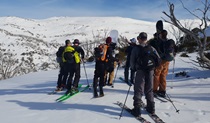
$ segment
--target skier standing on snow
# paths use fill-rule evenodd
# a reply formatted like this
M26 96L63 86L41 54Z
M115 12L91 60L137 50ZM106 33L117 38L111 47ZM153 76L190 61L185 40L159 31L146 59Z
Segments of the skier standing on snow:
M159 35L159 37L155 40L153 40L150 42L151 46L152 46L156 49L160 56L162 61L161 60L161 64L157 67L156 68L154 74L154 86L153 88L154 96L158 96L165 97L166 91L166 77L168 73L169 63L174 59L175 53L176 48L175 43L172 39L167 39L167 34L168 34L166 30L162 30Z
M152 114L155 113L155 105L153 93L153 78L155 65L159 63L150 62L153 61L157 61L154 59L159 59L159 56L154 48L147 44L147 35L145 32L141 32L137 38L140 44L133 48L130 59L130 65L132 70L136 71L136 73L134 85L134 93L133 100L134 100L133 104L134 108L132 109L132 113L136 116L142 115L141 114L141 109L140 109L142 105L142 97L145 93L147 106L146 109L147 111ZM153 58L153 60L151 59L149 58ZM151 57L148 56L150 55Z
M130 39L129 45L131 45L127 47L125 51L125 52L127 55L127 56L124 72L124 78L126 83L130 82L129 81L128 79L129 77L129 70L130 72L130 81L133 85L134 81L135 71L131 70L130 67L130 57L132 49L136 46L136 40L137 39L134 38Z
M115 77L114 73L114 70L118 64L119 67L120 64L118 56L120 54L115 54L116 47L116 43L112 43L112 41L109 46L109 48L110 46L112 50L112 54L114 58L109 60L108 61L106 65L105 75L104 80L104 86L106 85L111 86L113 85L114 75Z
M57 86L55 91L61 91L66 88L66 80L64 76L65 74L64 62L62 60L62 55L68 43L69 42L71 42L67 39L65 42L65 46L63 46L59 47L58 51L56 53L57 59L56 57L58 64L59 62L60 69L58 77Z
M74 90L72 90L72 80L74 73L76 64L80 62L79 53L75 51L75 49L71 46L71 42L70 41L66 42L67 44L67 46L64 51L62 57L63 63L64 61L65 72L65 76L64 80L65 78L66 80L68 75L67 85L66 89L67 88L66 94L72 94Z
M74 78L72 90L76 92L78 92L78 86L81 75L80 74L80 62L77 63L77 61L74 66L72 66L74 69L72 73L71 72L69 77L71 77L70 81L71 80L72 80L74 74ZM84 51L81 46L79 46L80 43L78 39L75 39L73 43L74 44L73 47L75 50L75 52L77 52L79 56L80 61L84 62L84 55L85 55Z
M111 41L112 43L112 39L111 37L107 37L106 40L106 44L102 44L100 45L96 48L95 49L95 55L96 59L94 75L93 82L93 95L95 98L98 97L97 86L99 85L99 95L100 97L104 96L103 88L104 84L104 80L106 68L108 67L107 64L108 60L113 60L114 58L112 54L112 47L110 47ZM97 54L98 51L99 53L99 54L98 56L98 52ZM100 54L102 55L100 56L99 56ZM99 80L99 84L98 83ZM100 52L99 51L100 51L102 52Z

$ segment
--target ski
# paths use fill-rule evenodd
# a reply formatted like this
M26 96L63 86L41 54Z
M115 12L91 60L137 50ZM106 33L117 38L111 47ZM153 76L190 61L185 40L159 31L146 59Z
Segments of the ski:
M151 118L155 123L165 123L162 119L161 120L157 114L153 114L149 113L146 109L146 104L142 102L142 109L143 107L144 111L146 111L146 112Z
M162 97L158 96L157 98L161 99L159 100L164 100L164 102L168 102L175 103L182 105L187 105L185 103L174 100L172 100L166 97Z
M116 104L115 102L115 104L124 109L133 116L139 121L142 123L152 123L148 121L147 120L140 116L137 117L135 116L131 113L131 109L122 103L118 101Z
M159 97L162 98L170 102L175 102L170 99L166 97Z
M53 95L58 93L62 91L54 91L56 90L53 91L48 93L48 95Z
M55 100L58 102L62 102L74 96L79 93L84 91L90 87L88 85L83 88L82 87L78 87L79 91L75 93L71 94L66 94L68 95L65 94L59 98ZM81 88L83 89L80 89Z
M168 100L166 100L158 96L155 96L153 97L162 102L168 102Z
M152 118L155 123L166 123L161 119L155 114L152 114L148 113L148 115Z
M170 102L175 102L170 99L166 97L160 97L159 95L159 97L164 99Z
M60 100L66 97L68 95L64 94L62 96L57 99L56 98L56 102L58 100ZM82 87L82 84L79 84L78 87L78 89Z
M48 93L48 95L52 95L62 92L63 92L67 89L62 89L64 90L58 91L54 90Z
M146 108L146 104L142 102L142 104L141 104L143 109L144 109L151 118L151 120L152 118L154 122L157 123L166 123L155 114L152 114L148 112L147 112ZM158 97L153 97L163 102L167 102L167 101ZM124 82L125 82L123 78L121 77L119 77L120 80ZM131 86L133 85L131 83L127 83L130 87ZM130 84L131 85L129 85L129 84ZM123 105L123 104L122 103L122 105Z

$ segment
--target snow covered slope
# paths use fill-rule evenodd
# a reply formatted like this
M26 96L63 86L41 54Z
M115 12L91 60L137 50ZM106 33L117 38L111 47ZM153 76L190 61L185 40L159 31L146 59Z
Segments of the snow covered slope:
M124 110L123 116L119 121L119 117L121 110L118 106L114 104L118 101L124 102L129 87L117 78L123 76L123 68L120 68L117 75L114 88L106 86L104 89L105 97L94 99L91 90L88 90L77 95L61 103L54 101L63 94L62 93L54 95L47 95L47 93L55 89L57 78L58 70L45 71L33 73L0 81L0 98L1 102L0 111L0 118L2 123L53 123L59 123L57 122L66 123L108 123L106 122L115 123L140 123ZM172 81L172 69L173 65L171 62L168 76L167 77L167 93L174 102L174 104L179 111L179 115L173 106L170 102L163 103L158 100L155 100L156 108L156 112L161 119L168 123L210 123L210 106L209 108L210 100L210 77L209 79L210 71L208 70L200 70L190 63L188 58L182 58L177 55L175 66L175 73L185 71L191 77L175 77ZM94 63L86 63L85 66L87 71L89 82L92 82L94 67ZM126 105L132 108L133 98L133 86L131 88ZM81 79L80 83L86 85L87 82L83 67L81 65ZM147 114L143 114L141 116L154 123ZM190 56L195 58L195 54L190 54ZM173 89L169 88L173 85ZM143 101L145 102L144 96Z

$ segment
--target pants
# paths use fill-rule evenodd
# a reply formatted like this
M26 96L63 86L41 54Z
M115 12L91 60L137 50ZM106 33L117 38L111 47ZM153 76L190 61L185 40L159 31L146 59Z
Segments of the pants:
M74 67L74 70L72 74L71 73L69 77L73 77L72 78L74 77L73 86L77 88L80 80L81 75L80 72L80 63L76 63Z
M133 96L134 104L133 102L134 107L140 107L141 105L141 100L144 93L147 101L147 106L153 109L154 109L154 103L153 86L153 82L154 70L148 71L146 72L141 70L137 70L135 79L134 88L134 98Z
M62 85L66 85L66 80L64 76L65 76L65 72L64 63L60 63L59 66L60 64L60 70L58 76L57 87L61 87Z
M169 65L170 62L166 61L162 61L160 65L156 68L154 74L155 74L154 79L154 83L153 90L154 92L159 91L166 91L166 77L168 73L168 69Z
M131 70L130 69L130 64L127 60L126 63L124 71L124 77L125 81L128 81L129 75L129 70L130 72L130 80L133 84L135 73L135 71Z
M98 81L99 82L99 86L102 87L104 86L104 82L105 70L105 62L100 61L96 61L94 75L93 82L93 86L94 90L97 90Z
M113 84L114 76L115 76L114 73L116 71L112 70L114 71L110 72L105 71L105 77L104 75L105 80L104 83L106 86L106 82L107 84ZM116 60L114 63L114 70L116 68L117 64ZM107 77L108 79L108 83L107 82Z
M66 79L68 75L67 85L67 89L70 90L72 85L73 82L73 84L73 86L77 88L78 86L78 85L80 78L80 63L66 63L65 66L65 77ZM73 77L74 77L74 81L73 81Z

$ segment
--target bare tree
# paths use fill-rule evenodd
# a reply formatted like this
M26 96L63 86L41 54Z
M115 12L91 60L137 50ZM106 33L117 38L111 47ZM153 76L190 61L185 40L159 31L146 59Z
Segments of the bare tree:
M35 72L36 70L34 63L33 64L33 59L30 58L32 57L27 57L27 59L22 58L21 60L17 59L15 54L12 53L7 51L8 52L0 52L0 80L11 78L15 76L26 74L31 72Z
M171 27L169 31L172 35L173 34L174 37L176 41L176 45L177 44L181 43L179 42L181 37L185 34L180 30L178 30L174 27L176 26L171 25Z
M208 0L205 0L203 3L201 0L201 2L204 7L203 9L198 8L198 9L195 10L201 13L200 15L202 16L199 16L195 14L185 7L182 1L180 0L183 6L183 8L195 17L200 20L200 24L199 26L200 32L203 36L202 35L202 39L196 34L192 31L184 27L181 23L176 17L174 14L174 7L175 7L173 3L170 3L168 0L169 10L169 14L164 11L162 12L171 20L167 20L163 18L164 21L173 25L186 34L190 35L196 42L198 46L198 53L200 58L198 59L201 60L203 63L203 67L210 68L210 59L205 56L205 52L207 44L207 36L205 31L208 27L207 22L209 21L208 14L207 14L210 9L210 4Z
M0 59L1 57L0 64L0 80L3 79L11 78L12 77L16 75L17 74L18 74L19 69L22 65L22 63L18 63L20 62L16 59L15 59L13 54L11 53L4 53L4 55L1 51L0 54ZM19 65L16 65L17 64Z
M108 35L108 29L105 29L101 30L97 30L97 34L94 34L93 30L92 32L93 38L93 42L92 40L88 40L80 46L82 46L82 47L85 51L87 55L85 56L89 57L94 55L93 52L94 52L93 49L100 44L105 42L105 40Z

